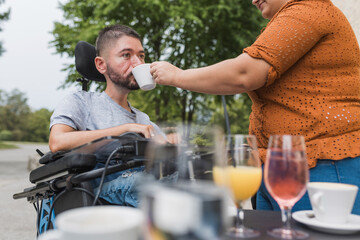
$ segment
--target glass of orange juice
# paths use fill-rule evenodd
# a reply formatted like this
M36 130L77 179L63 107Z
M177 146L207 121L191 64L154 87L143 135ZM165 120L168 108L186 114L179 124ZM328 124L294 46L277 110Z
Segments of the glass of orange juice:
M223 141L224 149L226 150L223 155L219 154L215 157L222 159L216 159L213 169L213 177L215 184L228 187L237 208L236 225L228 231L228 235L234 238L247 238L256 237L260 235L259 231L245 227L243 223L244 218L243 203L256 193L261 183L262 173L255 136L251 135L226 135Z

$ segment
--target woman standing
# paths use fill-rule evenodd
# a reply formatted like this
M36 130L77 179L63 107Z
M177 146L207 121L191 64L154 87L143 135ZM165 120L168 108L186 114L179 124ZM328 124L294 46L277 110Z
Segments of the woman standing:
M166 62L154 62L151 66L151 72L157 83L209 94L228 94L247 93L253 101L249 132L257 137L262 161L264 161L269 137L274 134L304 135L306 141L308 162L310 170L310 181L323 181L348 183L360 186L360 54L359 45L352 29L344 14L329 0L253 0L252 3L262 12L262 16L271 20L255 42L237 57L203 68L182 70ZM262 185L257 195L257 209L280 209ZM294 210L312 209L307 194L294 206ZM358 193L353 213L360 214L360 193Z

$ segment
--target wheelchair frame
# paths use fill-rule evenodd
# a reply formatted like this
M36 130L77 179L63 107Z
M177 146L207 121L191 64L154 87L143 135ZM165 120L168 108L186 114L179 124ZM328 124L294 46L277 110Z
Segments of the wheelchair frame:
M55 216L63 211L79 207L96 205L106 205L110 204L94 194L90 181L108 175L131 168L144 165L146 160L144 156L148 140L136 133L126 133L120 136L114 136L104 137L66 152L56 153L47 153L40 158L39 162L45 164L30 173L30 180L35 186L24 189L24 191L13 195L13 199L27 198L28 201L33 204L37 212L37 234L39 235L47 230L55 227ZM95 169L96 164L100 162L104 163L106 157L105 167ZM59 201L62 204L55 204ZM113 164L108 164L111 160Z

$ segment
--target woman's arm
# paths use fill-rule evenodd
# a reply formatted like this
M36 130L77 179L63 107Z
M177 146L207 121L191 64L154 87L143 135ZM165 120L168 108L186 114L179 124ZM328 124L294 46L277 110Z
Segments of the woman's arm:
M151 64L151 73L158 84L167 85L202 93L227 95L241 93L251 91L259 88L265 85L270 65L265 61L261 59L251 58L248 54L244 53L233 59L226 60L210 66L194 69L182 70L166 62L155 62Z

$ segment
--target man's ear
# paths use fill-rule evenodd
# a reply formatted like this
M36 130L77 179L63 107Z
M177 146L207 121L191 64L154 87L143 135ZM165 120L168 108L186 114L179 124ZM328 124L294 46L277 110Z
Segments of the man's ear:
M101 57L97 56L94 61L95 61L95 65L98 71L102 74L104 74L105 73L107 69L105 60Z

